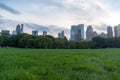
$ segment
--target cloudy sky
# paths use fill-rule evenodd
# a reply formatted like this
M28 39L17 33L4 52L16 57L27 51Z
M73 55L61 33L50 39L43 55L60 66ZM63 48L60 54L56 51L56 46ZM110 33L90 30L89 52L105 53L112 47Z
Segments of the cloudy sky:
M106 28L105 26L108 25L114 26L119 24L120 22L120 0L0 0L0 18L4 18L12 20L26 22L30 22L35 23L41 25L56 25L56 26L70 29L70 26L74 24L85 24L86 26L89 25L93 25L95 30L99 31L103 31L104 32Z

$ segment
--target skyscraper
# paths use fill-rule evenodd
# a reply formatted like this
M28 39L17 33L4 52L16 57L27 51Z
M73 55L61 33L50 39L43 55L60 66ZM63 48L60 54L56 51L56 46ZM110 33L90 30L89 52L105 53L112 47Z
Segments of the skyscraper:
M21 24L21 29L20 33L23 33L23 30L24 24Z
M78 28L80 28L81 36L81 40L84 40L84 24L80 24L79 23Z
M107 36L108 38L112 38L113 37L113 33L112 28L113 27L109 26L107 28Z
M71 26L71 39L72 41L76 41L75 32L76 34L76 25L72 25L74 26Z
M114 27L114 33L115 37L120 37L120 23L119 25Z
M86 40L88 41L92 40L93 36L94 38L93 29L91 25L90 24L87 28L86 33Z
M118 32L118 37L120 37L120 23L117 28Z
M118 26L114 26L114 33L115 37L118 37Z
M64 33L64 31L60 32L62 33L58 33L58 38L62 38L63 40L65 38Z
M19 25L19 23L16 27L16 33L18 34L23 33L23 29L24 25L23 24Z
M16 27L16 32L18 35L21 31L19 23Z
M33 30L32 33L33 36L38 36L38 30Z
M43 31L43 36L46 36L47 35L47 31Z
M80 25L75 25L71 26L71 40L74 41L79 41L84 40L84 24L78 24Z

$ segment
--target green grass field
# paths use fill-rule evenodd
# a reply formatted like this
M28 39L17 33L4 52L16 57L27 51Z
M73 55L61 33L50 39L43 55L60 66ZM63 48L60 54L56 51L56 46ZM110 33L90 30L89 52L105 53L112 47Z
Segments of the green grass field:
M120 49L97 49L89 50L85 49L77 50L65 49L67 50L62 49L58 50L57 49L52 50L34 49L10 49L0 48L0 80L120 80Z

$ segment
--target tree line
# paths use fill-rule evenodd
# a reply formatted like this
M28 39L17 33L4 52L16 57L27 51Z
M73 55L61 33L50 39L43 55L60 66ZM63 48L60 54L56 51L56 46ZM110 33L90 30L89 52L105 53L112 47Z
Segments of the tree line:
M12 36L8 34L1 34L0 39L0 46L3 47L9 47L24 48L29 48L44 49L89 49L104 48L120 48L120 38L108 38L96 37L93 38L92 41L84 41L76 42L67 40L67 38L62 39L58 38L54 38L54 37L50 35L45 36L39 35L41 36L33 36L29 34L27 34L23 33L25 34L12 35Z

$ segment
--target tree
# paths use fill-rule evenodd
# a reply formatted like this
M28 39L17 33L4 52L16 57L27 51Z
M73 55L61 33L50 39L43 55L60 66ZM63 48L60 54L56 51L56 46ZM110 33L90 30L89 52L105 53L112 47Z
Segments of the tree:
M33 46L33 41L32 36L27 34L23 34L21 38L19 39L18 43L18 47L25 48L32 48Z
M6 47L9 46L9 42L10 38L9 40L10 36L9 34L3 33L5 34L1 34L0 39L0 46Z
M107 48L108 47L107 44L107 40L105 38L99 37L95 37L91 40L95 43L95 48Z
M55 44L55 48L60 49L65 49L66 48L65 43L65 39L56 38L55 41L54 46Z

